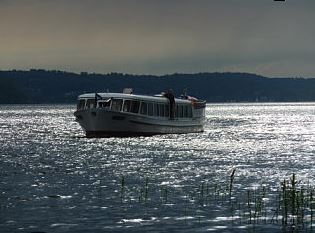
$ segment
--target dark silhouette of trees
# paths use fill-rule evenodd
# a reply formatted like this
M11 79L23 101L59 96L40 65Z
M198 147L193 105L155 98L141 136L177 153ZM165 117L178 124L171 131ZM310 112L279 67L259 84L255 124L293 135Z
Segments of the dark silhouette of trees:
M55 70L51 71L33 69L28 71L0 71L0 103L72 103L76 101L78 95L89 92L121 92L124 87L134 87L134 93L145 94L153 94L172 89L176 95L180 95L184 89L188 89L188 94L194 96L205 99L209 102L239 102L270 101L315 101L315 79L293 78L268 78L254 74L244 73L219 73L173 74L161 76L147 75L135 75L119 73L100 74L83 72L79 74Z

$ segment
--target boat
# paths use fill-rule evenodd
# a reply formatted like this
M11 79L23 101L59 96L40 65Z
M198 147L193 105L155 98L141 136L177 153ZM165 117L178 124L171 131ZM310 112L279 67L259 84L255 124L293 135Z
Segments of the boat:
M172 134L193 133L202 132L204 129L206 101L200 100L185 94L178 98L175 98L171 91L151 96L147 95L133 94L133 90L129 88L120 93L87 93L78 96L78 100L77 109L74 113L76 120L84 130L87 137L106 137L117 136L121 137L134 136L149 136L159 134Z

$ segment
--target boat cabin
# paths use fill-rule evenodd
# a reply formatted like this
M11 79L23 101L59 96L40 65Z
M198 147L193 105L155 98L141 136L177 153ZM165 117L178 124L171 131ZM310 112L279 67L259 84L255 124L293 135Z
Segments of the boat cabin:
M153 117L161 117L170 118L170 107L169 100L164 97L150 96L132 95L128 94L106 93L102 93L100 94L85 94L80 96L78 101L77 110L92 109L105 109L110 111L121 112L131 114L136 114ZM175 99L174 114L174 118L193 118L193 109L194 107L192 102L188 100L182 99Z

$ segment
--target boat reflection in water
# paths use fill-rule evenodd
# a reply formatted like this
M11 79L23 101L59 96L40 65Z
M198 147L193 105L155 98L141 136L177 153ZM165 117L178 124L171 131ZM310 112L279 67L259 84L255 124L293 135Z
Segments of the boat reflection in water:
M93 93L83 94L78 97L78 102L77 109L74 114L77 121L85 131L87 137L129 136L148 136L158 134L170 134L189 133L202 132L204 124L206 102L183 94L180 98L175 98L171 91L154 96L142 95L138 95L132 94L132 89L127 89L122 93Z

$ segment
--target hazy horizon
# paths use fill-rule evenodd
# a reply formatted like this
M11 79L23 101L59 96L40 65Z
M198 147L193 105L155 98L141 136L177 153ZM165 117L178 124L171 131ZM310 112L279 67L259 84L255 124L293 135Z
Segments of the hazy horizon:
M31 0L0 0L0 70L20 69L24 70L35 69L62 70L72 72L87 72L104 73L117 72L135 74L148 74L159 75L177 73L221 72L246 72L271 77L315 77L315 71L313 63L315 59L315 49L313 42L315 31L313 24L315 20L315 1L307 0L276 2L272 0L211 0L207 1L201 0L194 1L182 0L165 1L143 0L128 1L118 0L105 1L97 0L86 1L74 0L63 1Z

